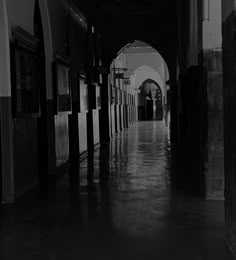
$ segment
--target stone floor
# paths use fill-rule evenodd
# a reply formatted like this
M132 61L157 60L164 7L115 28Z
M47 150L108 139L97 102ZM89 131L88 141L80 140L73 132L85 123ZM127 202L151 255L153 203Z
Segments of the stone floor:
M222 201L207 201L175 188L172 179L178 170L171 167L172 156L167 129L162 122L140 122L113 138L111 144L105 144L97 151L82 162L60 181L50 187L51 191L47 198L37 198L18 201L15 205L2 207L0 214L0 260L6 260L55 260L83 259L100 260L156 259L165 260L218 260L229 259L224 240L224 206Z

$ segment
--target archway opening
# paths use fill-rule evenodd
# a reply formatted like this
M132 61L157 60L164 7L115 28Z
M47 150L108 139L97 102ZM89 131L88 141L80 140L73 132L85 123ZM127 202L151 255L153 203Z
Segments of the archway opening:
M138 96L138 100L139 108L142 108L142 110L139 109L138 114L138 119L141 120L162 120L163 118L163 97L162 90L160 86L157 82L152 79L148 78L150 79L145 80L139 88L140 92Z
M170 79L168 67L165 61L159 52L147 43L139 40L135 40L124 47L117 53L117 57L113 60L110 69L110 82L111 104L111 130L113 134L123 129L128 127L136 121L149 120L164 120L166 126L169 126L168 118L169 110L169 105L168 94L169 88L166 82ZM147 88L153 87L153 94L146 94L141 90L143 86Z

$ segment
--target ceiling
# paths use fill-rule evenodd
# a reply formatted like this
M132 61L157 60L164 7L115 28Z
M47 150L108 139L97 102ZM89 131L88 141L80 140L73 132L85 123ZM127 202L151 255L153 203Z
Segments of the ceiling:
M152 48L150 45L142 41L136 40L134 42L129 45L129 47L133 48L137 47L135 48L142 47Z
M84 14L91 17L108 16L135 16L139 15L158 14L163 14L172 10L175 4L176 0L118 0L71 0L79 7Z
M151 53L158 52L148 44L142 41L136 40L134 42L129 44L122 49L119 53L121 52L126 53Z
M86 16L88 22L94 26L96 30L102 37L104 61L108 67L117 54L125 46L130 46L126 43L132 43L128 51L134 52L153 52L154 49L158 51L164 58L168 65L170 70L175 78L176 62L176 53L178 24L177 13L177 0L67 0L76 5L81 12ZM187 0L178 0L181 1L189 1ZM142 42L133 40L141 40ZM150 44L149 46L143 42Z

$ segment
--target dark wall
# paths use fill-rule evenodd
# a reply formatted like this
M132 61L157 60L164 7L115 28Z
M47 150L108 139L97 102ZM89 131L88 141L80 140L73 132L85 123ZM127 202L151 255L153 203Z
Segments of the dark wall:
M224 198L224 155L223 126L224 122L223 115L223 88L222 57L222 51L220 50L208 49L203 52L204 58L205 84L207 91L207 100L208 122L207 147L207 159L205 164L206 174L206 192L207 198L211 199Z
M177 133L171 136L177 144L181 155L181 159L185 183L187 188L195 193L205 196L206 194L205 165L207 158L207 145L208 123L207 90L206 76L204 70L204 61L202 35L203 35L202 14L202 5L201 1L198 1L198 24L194 25L199 27L195 32L195 38L199 41L196 43L190 42L193 37L190 38L190 28L192 20L190 16L190 4L188 0L181 1L178 1L178 6L177 10L178 14L178 59L178 81L176 85L172 87L171 96L172 114L172 132ZM191 47L194 43L195 48ZM196 60L192 59L196 56Z
M187 62L188 56L187 58L188 53L187 53L189 42L189 25L190 27L189 18L189 1L183 0L182 1L178 1L178 8L177 6L178 12L178 50L177 54L178 58L178 64L180 72L181 73L187 72L186 71L187 66Z
M38 182L38 138L37 140L38 134L38 124L36 118L18 118L14 120L14 172L15 188L15 192L17 196L21 195L30 188Z
M235 114L236 108L236 98L235 86L236 82L235 65L236 52L235 43L235 16L234 5L233 1L224 0L226 1L222 1L223 19L223 69L224 103L224 150L225 162L224 166L225 172L225 208L226 230L226 235L228 241L236 251L235 234L234 228L236 223L236 181L235 183L236 175L235 169L236 161L236 136L235 138L236 126Z
M54 59L57 54L63 57L69 57L71 71L72 113L61 113L54 116L55 126L55 130L54 135L56 151L56 161L58 166L69 161L70 157L79 153L78 126L79 89L78 80L78 76L81 71L85 71L87 54L87 32L80 27L71 16L68 15L68 10L65 9L61 2L54 0L48 1L52 33L53 47Z
M0 151L0 204L2 201L2 196L3 198L2 194L3 196L2 191L2 187L3 183L2 178L2 144L1 137L2 139L1 129L0 131L0 148L1 146Z
M202 71L200 66L189 67L186 74L180 75L178 87L178 96L181 113L178 114L178 145L180 149L182 157L184 178L187 188L195 193L205 196L205 179L204 166L206 154L205 150L206 146L207 122L207 109L206 102L207 100L206 89L202 83Z
M80 104L79 96L80 92L78 81L78 77L80 72L84 72L86 67L87 47L87 32L83 30L76 24L74 20L71 19L70 22L69 38L70 48L71 79L72 95L72 115L70 115L70 122L69 120L70 128L70 158L77 158L79 155L80 148L79 140L78 135L79 137L78 120L78 108ZM86 121L81 120L80 124L83 124L86 129Z
M39 6L36 0L33 17L34 17L34 33L40 41L37 47L36 55L39 62L37 68L40 74L39 78L40 80L40 102L41 114L39 118L32 115L27 115L23 117L18 115L15 116L13 122L13 131L14 161L14 178L15 182L14 189L17 197L35 185L39 183L40 173L45 173L47 162L47 141L46 118L47 111L46 110L46 94L45 71L45 62L43 38L43 32L41 19ZM13 67L14 62L12 58L12 88L15 83L15 77ZM12 44L12 53L14 48Z
M49 11L51 27L52 36L52 40L53 50L54 54L58 53L63 56L67 55L66 54L65 41L66 43L66 35L68 23L67 18L67 14L63 6L60 2L61 1L54 0L51 0L47 1Z

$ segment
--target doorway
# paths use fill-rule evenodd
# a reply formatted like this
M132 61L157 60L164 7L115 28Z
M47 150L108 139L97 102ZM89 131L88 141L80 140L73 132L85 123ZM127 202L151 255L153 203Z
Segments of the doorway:
M139 40L135 40L128 44L117 53L117 57L113 60L110 69L110 81L111 105L111 125L115 125L119 130L119 131L132 125L132 123L130 122L148 120L162 120L168 114L167 107L167 85L166 83L169 79L169 71L166 62L158 51L147 43ZM119 125L116 123L124 121L129 123L123 125ZM135 121L131 119L135 117Z
M140 91L140 95L139 100L140 104L144 104L145 117L141 119L144 120L163 120L163 112L164 108L163 107L164 105L162 101L162 95L163 97L162 91L158 83L151 79L148 79L144 81L139 89Z
M145 117L146 120L150 120L154 119L155 114L154 111L154 101L150 99L147 99L145 103L146 116Z

